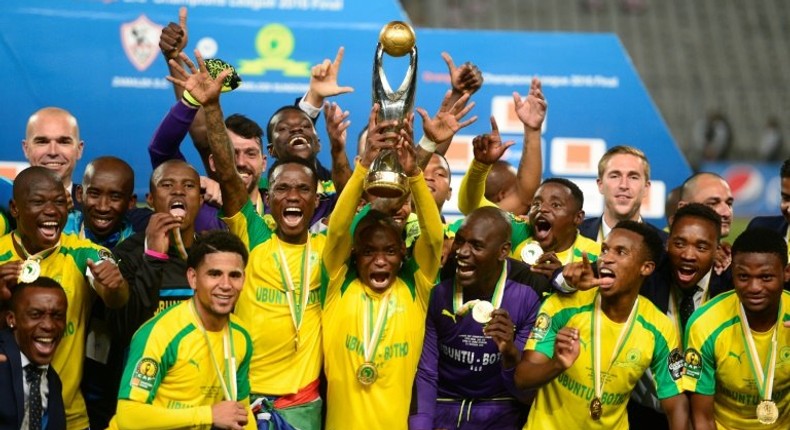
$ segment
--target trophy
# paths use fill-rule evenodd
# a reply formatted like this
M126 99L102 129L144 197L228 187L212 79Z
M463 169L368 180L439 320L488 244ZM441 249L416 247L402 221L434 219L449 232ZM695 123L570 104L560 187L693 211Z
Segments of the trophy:
M379 122L383 121L398 120L399 124L390 131L399 132L403 127L406 116L413 110L416 85L417 59L417 49L415 45L415 34L413 30L408 24L401 21L392 21L383 27L380 33L374 60L372 92L373 103L378 103L380 107L377 118ZM367 192L378 197L399 198L409 191L408 180L399 162L396 151L392 149L384 149L372 163L369 171L365 179L364 187ZM410 53L409 65L404 78L399 88L394 93L390 86L383 69L383 55L385 51L389 56L400 57Z

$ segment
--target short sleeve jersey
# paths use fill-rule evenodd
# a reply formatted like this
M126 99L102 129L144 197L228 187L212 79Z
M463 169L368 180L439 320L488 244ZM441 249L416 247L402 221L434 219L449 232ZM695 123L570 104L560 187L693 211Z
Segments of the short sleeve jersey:
M572 366L553 380L539 389L525 428L559 429L586 428L628 429L626 405L634 386L645 371L650 368L655 378L659 398L663 399L682 393L681 379L683 359L678 346L678 335L674 326L667 316L646 299L640 297L634 322L625 339L623 347L609 370L606 368L614 351L614 345L625 323L614 323L601 312L601 348L602 378L605 382L601 399L603 406L603 415L599 421L592 420L589 415L589 405L594 396L592 356L593 338L592 316L597 288L569 295L554 294L545 301L540 310L525 350L533 350L553 358L555 338L561 328L568 326L579 329L580 354Z
M327 411L326 430L377 428L406 429L413 381L422 348L427 308L432 282L424 276L413 259L408 259L401 270L401 274L390 288L387 313L373 361L379 375L374 383L368 386L362 386L356 377L358 369L365 362L363 344L363 313L368 312L374 322L384 296L361 283L354 272L345 265L334 279L329 279L323 308L323 330L325 369L328 382L328 400L331 404Z
M790 429L790 352L790 331L781 327L782 321L790 320L790 293L784 291L781 297L782 307L777 337L777 349L775 373L772 397L779 410L779 420L772 426L760 425L756 418L756 407L761 401L740 322L739 311L740 301L735 291L730 291L717 296L695 312L689 320L686 335L686 348L685 352L686 370L683 379L684 388L688 391L714 397L714 416L719 429L763 428ZM770 353L772 330L764 333L752 332L758 354L764 369Z
M318 378L322 366L320 288L320 259L326 238L323 234L309 234L310 256L305 256L306 246L289 244L279 240L272 229L257 213L249 200L241 211L229 218L223 218L231 232L239 236L251 251L246 273L244 286L234 312L251 327L256 327L251 333L254 354L250 371L250 380L253 393L278 396L295 393ZM302 298L300 291L304 271L309 258L309 292L307 305L297 338L286 293L287 286L279 252L281 247L295 288L294 303L301 306Z
M52 364L62 380L64 405L66 409L67 425L69 429L83 429L88 427L88 420L85 403L80 390L80 383L82 379L82 360L73 357L85 357L85 328L92 301L95 296L86 275L88 269L87 258L96 262L113 259L110 251L85 239L81 239L72 234L61 234L59 247L40 261L41 276L49 277L61 284L67 296L68 306L65 332L53 358ZM25 260L15 250L13 234L10 233L0 237L0 264L12 261Z
M119 399L128 400L170 409L182 409L213 405L224 400L224 392L211 355L212 353L221 373L228 375L223 344L228 331L206 332L210 349L198 324L192 300L187 300L162 312L144 324L136 333L131 344L128 358L120 384ZM248 332L237 318L231 314L230 322L233 356L237 365L236 373L237 399L241 401L249 397L249 383L248 376L250 360L252 355L252 344ZM156 416L146 417L155 427ZM194 424L211 424L211 417L209 413L208 421Z

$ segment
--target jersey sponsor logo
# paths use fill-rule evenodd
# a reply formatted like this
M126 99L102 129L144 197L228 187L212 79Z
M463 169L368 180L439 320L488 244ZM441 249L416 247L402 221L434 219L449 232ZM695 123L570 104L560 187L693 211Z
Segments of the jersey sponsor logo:
M701 357L698 351L692 348L686 350L684 358L685 364L685 374L690 377L697 379L699 378L701 374L702 366Z
M668 357L668 368L671 378L676 381L681 378L685 365L685 360L679 348L674 348L670 353Z
M150 391L153 387L159 370L159 364L151 358L147 357L142 357L137 363L130 382L131 386Z
M783 363L790 360L790 346L785 346L779 350L779 361Z
M280 71L284 76L295 77L310 77L310 61L298 61L291 58L296 46L296 40L290 28L282 24L272 23L263 27L258 31L254 43L258 58L239 59L238 73L246 75L264 75L270 71Z
M621 367L627 368L640 369L641 350L635 348L631 348L625 355L623 359L616 361L616 366Z
M538 314L532 330L530 334L530 338L534 339L539 341L543 339L547 333L550 327L551 323L551 318L546 312L542 312Z

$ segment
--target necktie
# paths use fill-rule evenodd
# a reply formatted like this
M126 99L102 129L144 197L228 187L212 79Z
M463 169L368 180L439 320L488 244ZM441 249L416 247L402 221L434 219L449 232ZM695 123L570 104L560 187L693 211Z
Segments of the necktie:
M695 310L694 295L697 291L698 287L693 287L686 289L681 289L682 298L680 302L679 309L680 316L681 320L681 326L684 331L688 320Z
M41 430L41 426L43 410L40 385L41 381L41 370L35 365L31 363L24 367L26 379L29 386L28 408L29 420L29 430Z

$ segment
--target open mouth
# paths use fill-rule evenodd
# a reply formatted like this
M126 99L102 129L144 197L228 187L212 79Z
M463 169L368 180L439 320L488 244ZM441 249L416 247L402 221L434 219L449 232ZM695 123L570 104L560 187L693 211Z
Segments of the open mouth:
M173 201L170 206L170 214L175 217L182 219L186 216L186 206L184 202L180 201Z
M46 168L55 170L60 168L65 165L65 162L53 161L48 161L50 162L45 162L41 165Z
M101 229L105 229L110 228L114 220L113 218L107 217L102 217L94 216L93 219L93 223L96 228Z
M57 343L55 338L51 337L43 337L39 336L33 338L33 345L37 352L42 355L47 356L54 354Z
M307 138L301 135L298 135L293 137L289 140L288 144L294 148L300 149L298 148L309 146L309 142Z
M600 288L610 288L614 284L616 277L615 273L610 269L605 267L599 268L599 278L601 282Z
M304 215L302 210L298 208L294 207L288 207L283 210L283 220L286 225L293 228L298 226L302 220Z
M686 266L680 266L676 271L677 276L678 280L681 284L690 284L697 273L697 269L692 267Z
M45 221L39 225L39 231L41 234L41 236L48 240L55 240L59 234L60 228L59 223L55 221Z
M390 277L389 273L385 272L372 272L370 275L370 286L374 288L383 288L388 286Z
M534 235L536 239L540 242L544 241L551 233L552 225L549 221L544 218L536 218L534 225L534 231L535 229Z
M467 277L471 276L474 272L475 267L469 263L459 260L457 260L456 274L461 277Z
M232 294L214 294L213 296L216 300L218 304L225 305L231 305L234 298L234 295Z

